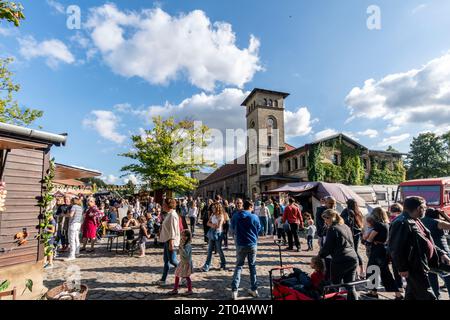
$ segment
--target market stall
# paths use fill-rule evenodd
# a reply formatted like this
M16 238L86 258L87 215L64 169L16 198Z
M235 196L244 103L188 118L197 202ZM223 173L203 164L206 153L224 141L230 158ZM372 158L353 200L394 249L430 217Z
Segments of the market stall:
M316 182L300 182L298 183L289 183L279 188L264 192L267 194L278 195L280 199L285 199L290 196L294 197L303 207L305 211L312 213L316 212L317 207L321 205L319 200L327 196L332 196L336 199L338 212L341 212L346 206L347 199L354 199L363 210L366 206L365 200L355 193L352 189L345 185L336 183Z
M17 292L22 293L27 279L33 280L33 292L26 291L23 295L19 294L17 299L31 299L39 297L46 290L43 286L43 268L42 260L44 255L43 246L36 237L39 232L40 216L42 212L38 202L43 193L43 179L47 174L50 164L50 150L52 146L64 146L67 139L66 135L59 135L8 124L0 123L0 183L2 187L2 196L0 216L0 278L10 280L10 288L17 287Z

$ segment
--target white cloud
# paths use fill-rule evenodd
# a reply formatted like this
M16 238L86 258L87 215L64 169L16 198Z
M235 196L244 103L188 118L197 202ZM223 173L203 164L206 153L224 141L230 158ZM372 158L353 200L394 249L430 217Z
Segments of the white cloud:
M114 175L110 174L111 175L105 176L100 177L104 182L110 185L114 185L118 182L119 178Z
M197 10L178 16L171 16L159 8L147 9L140 12L127 12L121 11L113 4L107 4L91 9L86 25L94 44L101 53L104 60L115 73L127 77L140 77L152 84L165 84L184 74L193 85L208 91L212 91L218 82L243 88L244 84L252 80L255 73L263 69L260 65L258 53L260 44L258 39L251 35L248 47L241 49L236 46L236 36L230 24L223 22L212 23L203 11Z
M5 28L1 26L0 27L0 36L6 36L4 37L11 36L19 34L18 33L17 28L8 28L10 27Z
M355 134L355 133L347 131L345 131L341 133L343 133L343 134L356 141L359 141L359 139Z
M46 58L46 64L52 68L56 68L61 62L69 64L73 64L75 62L75 58L65 44L59 40L55 39L47 40L41 42L37 42L32 36L27 36L29 37L22 38L18 40L20 45L20 54L24 57L29 60L34 58L41 57Z
M238 89L228 88L217 94L208 94L203 92L192 96L184 100L178 104L172 104L168 102L164 105L156 105L150 106L144 110L138 110L132 111L150 123L153 116L160 116L164 118L173 117L178 120L185 119L196 121L201 121L209 127L223 131L226 129L246 129L245 108L240 105L245 99L249 93Z
M323 139L334 135L338 133L336 130L332 129L326 129L316 133L314 137L314 139L315 141Z
M378 131L373 129L366 129L368 130L358 132L358 135L370 137L368 138L376 138L378 135Z
M378 145L378 146L383 147L397 144L409 138L410 136L411 135L407 133L399 135L388 137L389 138L384 138Z
M121 103L123 104L118 104L113 107L117 112L126 113L132 112L132 106L128 103Z
M117 132L117 127L121 120L114 113L110 111L98 110L93 110L90 117L91 118L87 118L82 122L85 127L91 128L96 130L100 136L106 139L120 144L124 142L127 136L121 134Z
M429 6L426 4L421 4L419 5L412 10L412 14L414 15L420 11L421 11L427 8Z
M390 121L392 126L397 127L409 126L413 124L440 126L450 123L450 52L441 57L429 62L419 69L415 69L402 73L388 75L379 81L372 79L366 80L362 88L357 87L353 88L346 98L346 103L350 111L351 119L361 118L374 119L380 118Z
M54 0L46 0L47 4L56 12L60 14L65 14L65 6L60 3Z
M401 127L397 126L389 125L391 126L388 126L385 130L386 133L393 133L401 129Z
M141 184L140 183L139 179L135 176L137 175L132 174L127 177L123 179L123 183L126 184L130 181L135 185Z
M306 107L301 107L296 112L292 112L285 109L284 115L285 125L285 133L287 137L299 136L303 136L309 134L312 130L312 123L317 122L317 119L311 121L311 115L309 111Z

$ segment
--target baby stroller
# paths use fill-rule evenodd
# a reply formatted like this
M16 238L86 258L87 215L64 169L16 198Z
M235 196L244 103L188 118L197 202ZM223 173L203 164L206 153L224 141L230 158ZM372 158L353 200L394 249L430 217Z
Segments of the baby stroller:
M313 289L308 275L299 269L292 266L287 266L283 267L281 249L281 241L274 242L279 246L280 258L280 267L274 268L269 271L271 297L272 301L291 300L313 301L318 300L347 300L347 291L350 287L367 283L367 280L359 281L345 284L333 285L324 285L321 292ZM275 278L274 273L279 272L280 276ZM287 273L288 269L292 271L292 273Z

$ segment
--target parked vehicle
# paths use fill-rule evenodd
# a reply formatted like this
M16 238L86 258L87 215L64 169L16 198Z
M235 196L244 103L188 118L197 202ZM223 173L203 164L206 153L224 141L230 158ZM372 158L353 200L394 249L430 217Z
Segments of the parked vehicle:
M388 209L390 205L394 203L398 187L398 185L368 185L364 186L349 186L355 193L365 200L368 210L372 209L376 207L381 207L386 210Z
M428 206L439 210L444 213L443 217L450 222L450 177L444 177L442 178L437 178L413 180L407 181L400 184L396 196L396 202L402 202L406 197L413 196L420 196L425 198Z

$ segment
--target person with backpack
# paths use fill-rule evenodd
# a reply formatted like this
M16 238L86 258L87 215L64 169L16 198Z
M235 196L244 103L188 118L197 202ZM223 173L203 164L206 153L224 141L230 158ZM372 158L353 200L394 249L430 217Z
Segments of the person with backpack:
M345 224L349 227L352 232L355 250L357 254L359 267L359 279L365 279L364 265L361 256L358 251L361 240L362 232L364 226L362 213L357 203L354 199L347 199L347 208L342 211L341 216L344 220Z

